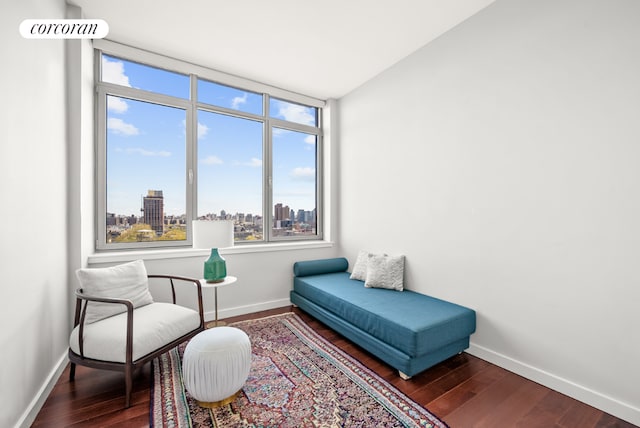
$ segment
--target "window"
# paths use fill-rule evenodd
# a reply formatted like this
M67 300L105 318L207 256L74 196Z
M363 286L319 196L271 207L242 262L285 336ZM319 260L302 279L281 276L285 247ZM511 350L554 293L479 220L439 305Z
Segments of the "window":
M102 55L101 68L101 81L128 87L132 87L143 90L185 99L189 99L190 87L189 76L169 71L106 55Z
M321 181L320 157L322 148L321 114L323 102L313 99L145 52L126 47L119 52L118 45L107 42L109 53L97 49L97 169L98 249L182 246L191 245L191 220L198 218L234 220L236 244L322 238Z
M296 131L292 131L280 128L272 128L273 152L273 196L276 203L274 207L274 216L272 224L272 236L276 237L289 236L315 236L317 229L316 221L317 217L316 169L317 136Z
M271 117L293 122L314 127L318 125L318 110L315 108L285 101L273 98L270 98L270 115Z
M206 111L198 110L199 133L198 138L198 218L230 218L235 220L235 239L239 241L249 240L256 241L263 241L263 198L262 194L263 184L263 122Z
M126 243L161 240L174 240L186 241L185 217L186 199L186 186L185 177L186 151L185 136L182 127L186 120L186 111L179 108L107 95L106 142L106 243Z
M252 113L258 115L262 115L263 111L263 98L262 94L258 94L238 89L201 79L198 79L198 102L205 103L215 106Z

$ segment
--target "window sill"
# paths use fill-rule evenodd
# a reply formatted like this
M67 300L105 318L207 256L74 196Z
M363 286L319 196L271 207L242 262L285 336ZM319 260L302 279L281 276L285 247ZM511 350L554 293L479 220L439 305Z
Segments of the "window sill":
M157 260L208 256L211 250L206 249L179 248L174 248L170 249L152 249L125 251L115 251L96 253L89 256L87 261L89 265L126 262L139 259L146 260ZM298 242L275 243L255 245L241 245L219 250L221 255L282 251L297 251L307 249L330 248L334 246L334 243L329 241L300 241Z

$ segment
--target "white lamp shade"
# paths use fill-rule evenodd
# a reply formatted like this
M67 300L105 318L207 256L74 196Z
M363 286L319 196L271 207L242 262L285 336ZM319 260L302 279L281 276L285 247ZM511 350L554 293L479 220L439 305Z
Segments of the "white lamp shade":
M229 220L195 220L192 222L193 242L193 248L224 248L233 246L234 238L234 229L233 221Z

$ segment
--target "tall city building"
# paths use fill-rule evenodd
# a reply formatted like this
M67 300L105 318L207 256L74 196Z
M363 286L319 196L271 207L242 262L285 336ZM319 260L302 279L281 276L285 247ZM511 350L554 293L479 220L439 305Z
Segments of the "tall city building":
M282 203L277 203L274 207L274 221L281 220L291 219L291 215L290 208L287 206L283 206Z
M163 190L148 190L148 194L143 199L143 213L144 223L150 225L151 229L155 232L157 236L161 236L164 231L164 211Z
M106 224L107 226L111 226L116 225L116 215L113 213L108 213L107 211L106 216Z
M273 220L275 221L280 220L283 218L282 215L282 203L276 203L274 207L274 216Z

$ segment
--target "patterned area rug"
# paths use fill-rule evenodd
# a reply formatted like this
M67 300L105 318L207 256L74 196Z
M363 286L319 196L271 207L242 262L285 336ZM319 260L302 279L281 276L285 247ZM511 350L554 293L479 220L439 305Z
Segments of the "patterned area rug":
M161 356L153 362L153 382L151 402L151 425L158 427L409 427L447 427L444 423L384 380L317 334L294 313L286 313L281 315L229 324L246 332L252 343L252 363L249 377L242 391L233 402L225 406L213 409L200 408L184 387L181 376L181 360L186 343Z

